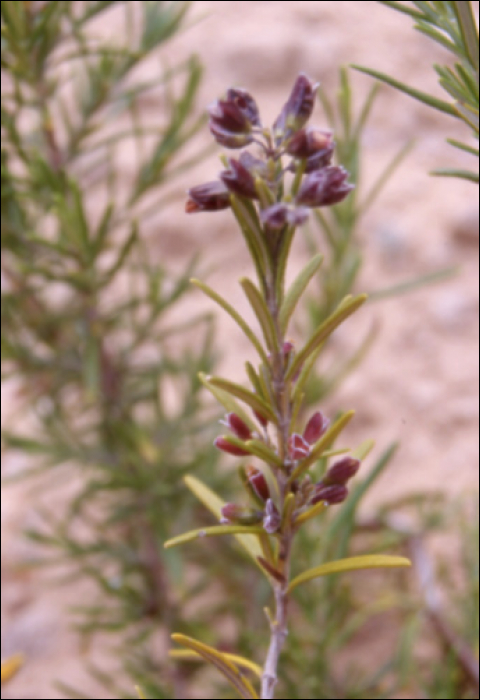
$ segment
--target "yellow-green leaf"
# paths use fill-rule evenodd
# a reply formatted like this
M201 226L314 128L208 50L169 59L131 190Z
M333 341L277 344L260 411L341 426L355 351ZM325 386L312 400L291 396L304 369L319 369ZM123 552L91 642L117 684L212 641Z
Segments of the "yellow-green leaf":
M305 362L343 321L347 318L365 302L367 298L367 294L361 294L354 297L348 296L341 302L336 310L323 322L303 348L295 358L287 373L286 380L288 380L295 376Z
M411 566L410 560L404 557L385 555L359 555L330 562L311 569L301 574L292 580L288 588L289 593L296 587L305 582L322 576L347 571L351 571L374 568L406 567Z
M322 264L323 258L322 254L317 254L312 259L299 274L293 283L285 297L280 312L280 326L283 333L287 331L288 324L292 314L301 296L311 280Z
M242 330L247 337L254 346L264 362L267 362L267 356L259 340L253 331L233 307L224 299L206 284L197 279L191 278L191 283L198 287L208 296L226 311Z
M253 409L269 420L274 423L276 422L276 417L270 405L268 404L262 399L252 392L238 384L222 378L214 376L210 376L206 378L210 385L215 386L243 401Z
M274 351L276 347L276 336L274 323L263 298L255 285L247 278L241 278L240 283L256 316L261 328L266 344L270 351Z
M191 475L186 475L183 480L187 486L194 494L217 519L221 519L221 510L225 502L207 486L197 478ZM257 557L263 556L263 550L257 536L253 534L236 534L235 537L253 560L260 570L265 574L264 570L258 563Z
M238 667L247 669L259 678L261 679L263 672L262 667L250 660L235 654L223 653L224 657L233 663ZM202 658L198 652L191 650L179 650L175 649L168 652L169 657L181 661L198 661Z
M264 532L263 528L251 526L233 524L231 525L226 524L222 525L214 526L192 530L170 539L163 544L166 549L198 539L205 537L233 534L258 532L260 535Z
M326 508L325 502L321 501L308 509L299 515L295 519L295 528L301 525L305 522L315 517Z
M376 443L370 439L365 441L361 445L351 452L351 456L355 458L363 461L374 447Z
M176 642L199 654L204 660L216 667L236 690L242 698L251 699L255 699L259 697L249 680L244 677L244 676L234 663L224 654L212 647L187 636L180 634L173 634L172 639Z
M223 390L218 387L211 384L208 377L204 373L200 372L198 376L201 382L224 407L229 412L233 412L243 420L253 431L257 431L257 426L251 417L238 403L229 392Z

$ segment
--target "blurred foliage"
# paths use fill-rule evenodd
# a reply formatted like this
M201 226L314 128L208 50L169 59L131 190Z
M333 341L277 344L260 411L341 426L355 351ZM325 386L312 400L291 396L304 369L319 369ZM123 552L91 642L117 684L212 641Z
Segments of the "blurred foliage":
M67 581L85 576L94 584L92 596L75 606L79 628L86 632L126 630L123 643L129 650L127 671L147 686L149 677L158 683L159 698L169 694L175 682L152 642L178 615L172 592L184 573L176 556L164 557L162 542L189 522L195 507L180 480L185 471L213 469L216 460L211 443L212 412L202 401L197 373L211 371L214 359L212 318L188 312L189 278L199 263L187 260L182 274L175 276L153 255L145 221L149 212L158 214L171 197L170 182L202 154L189 146L204 118L196 116L194 107L202 72L195 56L173 67L154 66L153 79L140 81L147 63L182 29L188 2L6 2L2 7L2 379L13 395L3 434L3 450L20 452L24 468L8 472L10 480L36 474L48 478L48 506L37 505L38 526L29 535L44 546L45 563L69 563ZM125 40L103 38L111 20L125 31ZM150 100L156 106L147 113L140 108Z
M369 189L365 193L364 174L366 156L363 140L378 93L379 83L373 86L358 110L354 109L354 95L348 68L341 68L339 74L339 88L335 99L330 98L321 87L319 95L323 110L335 138L337 161L345 167L350 175L349 179L356 187L345 200L335 206L315 210L315 220L323 240L319 247L317 230L305 228L309 253L312 257L320 251L326 254L326 259L316 277L317 288L307 301L307 330L302 332L310 334L337 306L345 296L357 291L357 282L363 266L363 253L362 228L364 215L370 209L414 145L413 141L405 144L387 163L383 170L377 175ZM348 357L336 356L335 363L320 375L312 373L307 389L307 399L310 404L316 404L332 394L347 375L360 365L376 336L375 326L366 335L359 345ZM405 280L389 288L368 290L368 301L371 302L411 292L426 285L444 281L457 271L453 267L438 270L421 276Z
M471 0L435 1L431 2L415 1L409 3L379 0L380 3L407 15L415 20L415 28L435 42L449 51L455 63L453 67L446 65L434 65L442 89L447 93L449 101L440 99L412 87L376 70L357 66L355 68L409 95L436 110L454 117L466 124L477 141L479 137L479 42L478 29ZM458 177L479 183L478 172L448 168L435 171L431 174ZM446 139L452 146L477 157L477 163L479 152L478 147L453 139Z
M98 660L88 668L113 697L136 697L132 681L150 698L181 698L205 688L204 696L231 697L231 691L196 662L173 663L165 657L166 641L172 630L199 637L221 649L251 657L267 645L267 625L258 612L268 603L269 589L260 572L248 566L241 550L217 538L189 548L187 569L182 552L162 550L164 540L195 525L212 522L183 485L180 477L187 472L200 473L224 495L231 487L218 469L211 443L215 415L204 405L197 372L211 373L214 362L212 320L206 315L184 316L189 304L188 280L199 264L192 259L178 277L154 259L145 221L170 201L176 177L203 155L191 152L191 139L204 120L192 115L202 70L196 57L162 69L150 80L142 79L143 62L168 49L168 41L182 29L189 2L114 2L1 2L2 38L2 380L15 393L3 433L3 450L19 452L25 468L7 473L8 480L26 477L46 479L48 506L36 508L39 525L28 533L43 549L42 563L60 564L66 583L85 577L93 584L91 597L73 608L79 629L88 636L100 631L111 631L125 673L112 679ZM299 588L289 646L282 657L280 698L387 698L404 689L430 697L478 698L450 642L438 639L426 663L416 644L432 634L427 620L420 617L421 601L403 572L379 580L375 574L321 580ZM448 521L444 502L418 496L414 503L389 504L371 523L363 523L357 511L361 500L389 462L393 446L380 457L367 478L359 481L347 506L307 525L297 545L298 571L326 560L367 550L407 553L413 530L399 531L393 517L400 508L415 508L414 536L456 524L463 537L461 585L452 582L449 558L438 574L447 586L449 620L459 636L478 654L478 526L455 515ZM352 288L358 269L358 246L353 236L356 217L341 205L333 210L344 233L327 267L327 291L320 314ZM378 668L355 660L364 638L378 635L385 633L385 650L393 648ZM333 121L341 160L356 178L362 156ZM124 13L125 42L101 38L113 12ZM352 131L358 142L374 93ZM147 124L144 105L154 100L155 110ZM64 685L68 697L89 697Z

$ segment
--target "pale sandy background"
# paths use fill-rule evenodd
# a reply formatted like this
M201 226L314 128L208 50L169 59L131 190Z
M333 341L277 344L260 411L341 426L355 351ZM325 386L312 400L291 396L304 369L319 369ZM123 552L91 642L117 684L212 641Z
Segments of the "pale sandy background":
M371 183L394 153L413 136L417 146L388 185L374 209L366 216L361 231L366 262L358 291L375 289L447 266L459 265L459 274L452 280L399 298L367 306L337 336L339 350L362 337L374 321L379 325L379 338L360 370L349 378L325 409L332 413L338 406L355 408L358 414L350 433L353 442L374 436L378 454L389 441L401 439L401 450L364 505L368 512L378 500L421 489L443 489L455 496L478 488L478 187L468 182L428 177L429 169L445 166L473 167L471 160L444 143L444 136L466 138L466 132L459 123L385 87L379 98L365 139L366 181ZM233 85L245 87L256 96L265 123L276 117L299 71L304 71L333 95L337 85L338 66L344 63L358 63L385 71L420 88L440 95L431 63L445 61L445 53L413 31L409 20L373 2L193 2L189 28L171 43L167 58L172 64L195 51L206 65L199 110ZM31 522L34 501L23 486L4 488L2 512L2 606L3 622L2 656L22 649L29 657L23 672L3 690L2 698L61 698L51 683L58 678L88 687L82 666L84 652L69 628L64 608L86 594L81 582L59 591L36 572L19 572L18 566L31 552L20 531ZM202 248L206 260L218 266L209 281L237 307L247 310L237 278L250 272L250 265L229 213L186 217L181 199L151 229L153 254L178 271L194 251ZM238 368L251 353L237 329L223 316L219 341L223 354L222 373L238 380ZM184 183L185 187L212 179L220 168L215 154ZM305 262L305 251L299 235L290 270L291 275ZM372 84L369 78L358 74L352 78L360 100ZM112 14L103 30L113 36L121 30ZM327 126L319 106L311 123ZM145 69L150 77L159 68L156 60ZM212 308L198 294L198 307Z

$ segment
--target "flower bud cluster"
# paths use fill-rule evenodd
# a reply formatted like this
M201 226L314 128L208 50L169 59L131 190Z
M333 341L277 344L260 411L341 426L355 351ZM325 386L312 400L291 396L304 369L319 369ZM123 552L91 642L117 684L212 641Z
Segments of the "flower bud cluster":
M296 80L291 93L271 129L263 127L255 99L245 90L234 88L228 90L225 99L217 100L209 109L209 128L217 143L229 149L242 149L253 144L258 145L259 155L254 155L248 150L242 151L238 158L229 158L227 168L220 173L219 179L190 189L186 206L187 213L221 210L230 207L230 194L258 201L260 220L267 231L280 231L286 227L297 227L306 221L310 209L335 204L343 200L354 186L347 182L348 174L343 168L331 164L335 147L332 132L307 126L314 107L317 85L301 72ZM298 188L288 193L284 177L287 172L302 174ZM282 157L291 158L286 166L282 164Z
M311 506L322 501L330 505L343 502L348 494L347 482L356 474L360 466L360 460L347 456L333 464L328 470L321 481L316 484L310 502Z

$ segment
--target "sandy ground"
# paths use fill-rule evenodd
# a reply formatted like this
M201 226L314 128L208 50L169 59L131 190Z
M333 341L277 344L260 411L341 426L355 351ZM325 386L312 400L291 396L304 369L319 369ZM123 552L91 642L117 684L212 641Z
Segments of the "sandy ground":
M390 441L400 439L401 447L392 465L364 504L367 511L380 500L420 489L442 489L455 496L478 488L478 188L460 180L430 178L428 170L447 165L469 167L471 160L444 143L445 136L464 138L465 130L450 118L435 113L407 97L385 88L378 99L365 139L366 190L394 153L409 139L416 138L416 146L362 223L362 246L366 260L358 290L372 290L453 265L460 267L457 275L449 281L395 299L369 305L338 334L338 348L348 347L352 338L361 338L373 322L379 324L379 338L359 371L349 377L325 410L332 412L339 407L354 407L358 414L350 433L353 443L373 436L377 443L376 455ZM320 81L331 95L336 89L339 64L356 63L380 69L420 88L440 95L431 63L445 61L445 53L413 31L409 20L374 2L194 2L190 19L199 18L170 45L168 59L172 64L195 51L206 65L199 110L233 85L245 87L255 95L266 123L277 115L299 70ZM2 504L2 612L4 623L2 656L22 649L29 657L23 672L2 690L2 698L61 698L51 682L59 677L75 685L87 683L77 639L69 629L64 607L86 592L81 581L60 592L20 566L31 551L20 533L30 521L34 501L24 487L4 488ZM180 203L162 222L162 236L152 233L152 251L176 270L194 250L203 249L206 261L217 266L209 281L235 305L247 312L237 278L250 272L249 262L228 212L187 218ZM220 324L223 375L239 379L237 368L251 352L238 330L222 317ZM184 186L211 180L220 168L214 155ZM291 264L291 276L305 262L306 253L299 236ZM372 83L366 76L354 75L354 88L360 102ZM319 106L311 123L327 126ZM198 306L208 306L198 294ZM114 36L114 22L107 27Z

